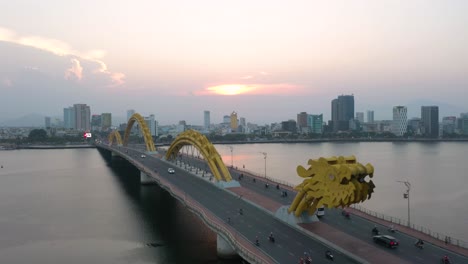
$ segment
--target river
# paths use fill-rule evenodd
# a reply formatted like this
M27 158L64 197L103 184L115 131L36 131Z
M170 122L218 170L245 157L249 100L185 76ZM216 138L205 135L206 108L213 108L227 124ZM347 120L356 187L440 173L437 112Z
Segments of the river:
M0 151L0 209L0 263L214 263L233 263L216 259L216 236L180 204L157 186L139 186L139 172L128 166L110 166L96 149L70 149L66 150L22 150ZM365 143L246 144L230 145L232 149L227 145L215 145L227 165L232 164L264 176L265 170L265 159L262 153L266 153L266 176L296 184L301 182L295 171L298 165L306 166L309 158L355 155L360 163L371 163L375 168L374 182L376 187L373 197L361 205L369 209L406 220L407 214L407 201L403 197L406 187L397 181L409 181L411 185L411 222L468 242L468 208L465 203L468 199L468 159L467 152L468 142L410 143Z

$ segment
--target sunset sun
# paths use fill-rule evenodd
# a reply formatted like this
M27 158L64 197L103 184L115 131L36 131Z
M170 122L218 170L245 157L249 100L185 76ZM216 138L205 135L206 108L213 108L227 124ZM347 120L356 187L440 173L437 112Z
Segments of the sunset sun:
M252 87L246 86L248 85L236 84L229 84L225 85L222 85L214 86L207 88L207 90L215 94L224 95L237 95L247 93L252 90Z

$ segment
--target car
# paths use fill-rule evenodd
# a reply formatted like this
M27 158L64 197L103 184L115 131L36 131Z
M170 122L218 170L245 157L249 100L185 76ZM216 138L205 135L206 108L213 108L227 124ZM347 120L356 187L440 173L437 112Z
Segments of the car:
M174 174L175 172L176 171L172 168L168 168L168 172L171 174Z
M318 208L317 207L316 214L319 218L320 217L325 215L325 210L324 206L322 206Z
M142 154L140 157L142 158L146 158L146 155Z
M387 235L375 235L377 236L373 236L373 241L376 243L382 244L390 248L394 248L398 247L399 243L397 239L391 236Z

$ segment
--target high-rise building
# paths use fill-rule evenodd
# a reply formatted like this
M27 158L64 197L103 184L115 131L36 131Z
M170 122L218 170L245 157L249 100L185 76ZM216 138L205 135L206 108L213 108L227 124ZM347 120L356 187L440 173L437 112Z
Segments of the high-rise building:
M49 117L45 117L45 128L47 129L51 127L51 118Z
M345 131L349 130L349 121L354 119L354 95L341 95L336 99L332 100L332 117L333 131L336 132L341 131Z
M127 123L128 121L131 117L134 113L135 115L135 110L134 109L131 109L127 110Z
M361 124L364 123L364 112L356 112L356 118Z
M236 130L237 132L238 124L237 113L234 111L233 111L230 116L230 125L231 131L235 132Z
M459 119L458 117L457 126L457 130L458 130L460 134L467 135L468 135L468 113L461 113Z
M246 125L246 119L244 117L240 117L240 125L244 127L245 129Z
M75 117L74 108L72 107L68 107L63 109L64 113L64 127L67 129L75 129Z
M155 115L151 114L149 117L144 117L146 124L152 136L156 136L156 128Z
M425 137L436 138L439 136L439 111L438 106L423 106L422 105L421 110L422 133Z
M91 126L90 123L91 114L90 113L90 107L85 104L74 104L75 122L75 129L76 129L80 131L90 131Z
M308 126L307 122L308 120L308 114L306 112L302 112L298 114L297 115L297 125L299 129L300 132L302 132L304 128L307 128Z
M111 113L102 113L101 116L101 123L102 131L106 131L110 129L112 125L112 117Z
M397 106L393 107L393 119L391 131L397 136L403 136L407 131L407 122L408 124L407 115L407 107L403 106Z
M205 131L209 131L210 129L210 111L205 110L204 113L204 127Z
M323 130L323 114L319 114L321 115L308 115L307 120L308 125L311 133L318 134L322 134Z
M367 113L367 123L374 123L374 111L372 110L368 110Z
M226 124L230 124L230 118L232 118L228 115L224 115L223 118L223 123Z
M102 122L101 115L92 115L91 120L91 130L94 131L100 131L102 128Z
M281 122L281 128L283 131L287 131L292 133L296 133L297 131L297 124L295 120L287 120L289 121L285 121Z

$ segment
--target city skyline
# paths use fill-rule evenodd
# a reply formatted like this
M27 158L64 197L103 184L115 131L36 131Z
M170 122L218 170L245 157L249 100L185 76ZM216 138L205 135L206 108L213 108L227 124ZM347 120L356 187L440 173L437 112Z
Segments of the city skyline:
M0 112L0 123L9 119L33 113L49 116L60 116L61 106L82 102L92 106L93 113L109 113L125 117L124 110L133 108L144 114L154 113L163 125L183 120L193 124L203 124L203 110L211 110L213 121L234 110L254 123L268 123L291 119L301 112L323 114L323 120L330 120L329 102L340 94L355 94L355 112L374 110L376 120L391 119L393 105L408 106L408 117L419 116L420 105L438 105L441 117L468 112L464 95L468 82L468 39L463 37L468 20L463 11L468 9L467 1L410 1L374 1L322 3L317 1L298 1L294 4L268 1L222 3L218 1L164 2L142 1L138 5L116 1L111 7L102 2L83 1L72 3L41 1L40 12L36 12L35 4L27 1L9 1L1 8L0 24L0 103L5 110Z

